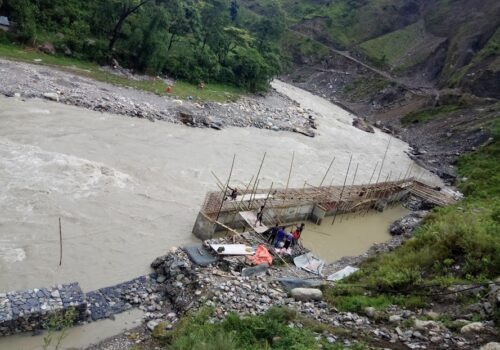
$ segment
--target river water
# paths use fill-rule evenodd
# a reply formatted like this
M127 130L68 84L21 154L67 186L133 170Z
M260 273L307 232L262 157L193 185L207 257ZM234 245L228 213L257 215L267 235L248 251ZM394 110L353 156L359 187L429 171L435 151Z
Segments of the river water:
M261 174L260 186L284 187L293 151L296 159L289 186L302 187L304 182L319 184L333 156L337 158L325 183L342 184L350 155L353 154L353 164L360 164L355 183L368 182L376 162L381 161L389 139L388 135L378 131L373 135L351 127L352 115L323 99L279 81L274 81L273 87L318 114L319 134L313 139L299 134L249 128L227 128L221 131L191 128L181 125L100 113L43 100L28 100L0 97L0 292L78 281L84 291L111 285L149 272L148 265L155 257L166 253L170 247L196 242L191 230L206 191L217 189L211 170L223 178L227 176L232 158L236 154L232 185L243 186L256 173L264 151L267 155ZM390 172L396 177L407 170L412 161L406 156L407 144L393 138L383 170L381 180ZM361 252L381 237L368 234L362 239L344 240ZM413 173L433 183L439 183L438 179L415 165ZM62 224L63 248L62 266L59 266L59 217ZM345 249L330 240L332 256L346 255ZM312 248L317 245L309 240Z
M331 172L335 185L343 182L349 156L353 153L353 164L360 163L356 182L367 182L375 165L383 156L389 135L379 132L370 134L351 127L351 114L327 101L281 82L274 82L276 89L319 113L319 136L310 138L298 134L248 128L228 128L221 131L190 128L185 126L105 114L41 100L20 101L14 98L0 97L0 291L78 281L85 291L117 283L147 272L149 263L157 256L163 254L171 247L195 241L191 229L206 191L217 189L210 170L222 177L227 176L233 154L237 153L233 185L244 184L256 173L264 151L268 154L261 173L263 187L274 181L274 187L284 186L288 173L292 152L295 151L295 165L291 179L291 186L301 187L306 179L312 185L320 182L333 155L337 157ZM411 161L404 152L408 145L397 139L392 140L381 178L391 170L394 175L406 171ZM62 223L63 249L62 266L59 266L59 216Z

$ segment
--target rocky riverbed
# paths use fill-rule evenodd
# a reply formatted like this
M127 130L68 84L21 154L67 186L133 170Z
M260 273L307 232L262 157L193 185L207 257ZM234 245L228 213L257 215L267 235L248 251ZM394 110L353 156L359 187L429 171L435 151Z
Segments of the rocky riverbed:
M286 263L275 257L272 266L260 265L257 273L250 273L244 257L221 257L214 263L206 267L196 266L183 248L172 248L169 253L154 260L151 266L155 270L159 292L173 310L167 313L158 312L145 319L145 325L88 348L94 350L126 349L136 343L144 343L154 346L156 337L163 337L174 328L179 317L204 306L212 307L215 311L212 322L218 322L232 312L244 315L256 315L265 313L271 307L285 307L295 310L304 316L344 331L333 334L328 332L318 333L317 338L348 347L356 343L359 339L372 339L372 344L386 348L430 349L479 349L497 349L492 341L496 334L492 321L473 322L471 308L478 308L487 319L493 303L500 302L500 287L494 282L467 291L468 297L477 297L480 301L464 310L443 310L439 304L412 311L394 306L379 311L369 306L359 313L339 311L323 299L320 286L328 283L323 276L317 276ZM364 254L356 257L346 257L324 267L322 275L327 275L349 265L357 265L370 256L394 249L412 236L414 230L429 211L419 209L391 225L391 231L394 235L393 239L386 243L376 245ZM233 243L234 239L221 238L204 242L204 246L208 251L210 244ZM450 289L449 300L455 300L466 286L457 286ZM412 198L406 204L412 208L425 209L426 204ZM263 244L260 238L246 239L239 237L236 242L248 244ZM289 327L304 327L298 320L291 323ZM441 320L450 317L450 322L445 325Z
M195 127L208 127L219 129L229 126L250 127L280 131L295 131L314 137L315 117L313 113L300 107L294 102L282 95L272 91L264 96L258 95L242 97L237 102L199 102L158 95L144 91L112 85L46 66L4 60L0 59L0 94L11 97L34 98L42 98L101 112L106 112L140 118L146 118L152 121L165 121L184 124Z

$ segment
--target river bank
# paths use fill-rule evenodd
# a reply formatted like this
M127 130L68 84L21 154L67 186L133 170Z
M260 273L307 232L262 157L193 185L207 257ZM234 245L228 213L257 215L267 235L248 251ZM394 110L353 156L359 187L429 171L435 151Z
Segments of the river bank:
M167 254L156 259L151 265L160 278L164 297L168 299L177 314L183 317L208 307L213 310L210 314L210 322L221 323L231 312L244 316L263 315L273 307L282 307L293 311L305 318L324 325L321 332L316 332L316 342L348 347L361 343L369 347L397 348L401 346L412 349L443 349L450 348L477 349L488 341L494 339L492 325L487 323L479 325L461 319L459 328L449 329L440 322L432 304L416 310L394 305L385 309L366 308L357 312L348 312L332 307L331 300L298 294L294 288L307 287L300 293L312 293L312 289L330 285L323 277L348 266L356 266L373 256L395 249L412 236L415 229L428 211L417 211L398 221L393 225L391 231L401 233L388 242L375 245L362 255L341 259L325 266L321 277L282 262L275 257L271 267L263 269L256 274L250 273L242 257L219 257L218 261L207 267L195 266L184 249L174 248ZM94 350L128 349L139 342L144 349L153 349L172 340L174 329L183 326L166 314L156 319L148 321L147 325L124 333L88 348ZM234 243L233 239L206 240L203 246L209 251L212 243ZM263 244L261 240L255 237L251 239L237 239L235 243L250 244ZM307 327L299 320L288 327ZM497 291L493 283L490 290Z
M151 121L165 121L197 127L219 129L232 126L241 127L252 127L277 131L299 131L314 136L310 116L316 116L312 111L302 108L295 102L281 94L272 91L265 95L242 96L237 102L199 102L188 99L179 99L158 95L148 92L105 83L47 66L16 62L0 59L0 94L10 97L31 98L40 98L85 108L90 110L147 119Z

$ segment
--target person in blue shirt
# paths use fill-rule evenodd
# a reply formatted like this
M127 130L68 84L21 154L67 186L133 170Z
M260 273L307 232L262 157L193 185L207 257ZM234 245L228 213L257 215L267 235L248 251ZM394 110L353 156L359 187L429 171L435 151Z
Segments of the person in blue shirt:
M275 247L277 248L279 247L279 243L284 240L287 234L286 232L286 228L284 225L278 232L276 236Z
M272 245L274 245L275 239L276 241L276 236L280 228L278 225L278 223L276 223L276 224L270 231L269 237L268 238L268 242Z

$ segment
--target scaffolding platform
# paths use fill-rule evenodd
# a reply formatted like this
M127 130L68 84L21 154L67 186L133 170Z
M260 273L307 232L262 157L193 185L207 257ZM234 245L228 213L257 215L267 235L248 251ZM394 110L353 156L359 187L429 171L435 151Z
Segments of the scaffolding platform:
M241 211L243 212L239 212L239 214L252 229L256 232L260 234L268 230L268 227L264 225L258 225L256 226L255 224L257 220L256 214L252 211Z

